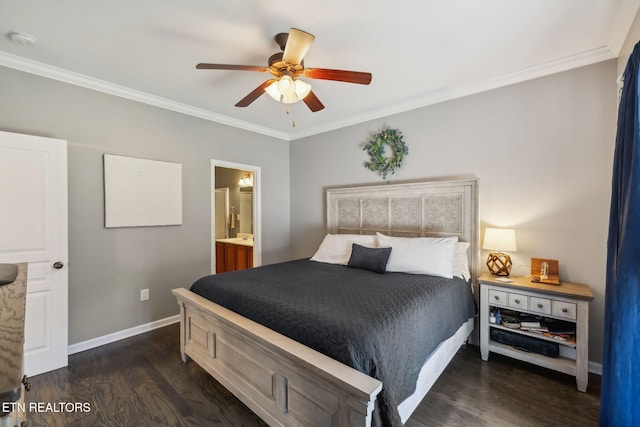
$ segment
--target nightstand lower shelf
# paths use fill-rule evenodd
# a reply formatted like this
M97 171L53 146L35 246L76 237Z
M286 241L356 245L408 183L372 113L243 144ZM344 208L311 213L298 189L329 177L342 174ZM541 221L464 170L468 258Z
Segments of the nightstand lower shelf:
M566 347L575 349L576 345L575 341L558 340L560 339L545 336L539 333L531 332L523 330L518 330L518 333L522 335L550 342ZM514 331L514 329L501 326L494 324L489 324L490 328L512 332Z
M492 341L490 341L488 347L490 352L499 354L510 357L546 368L555 370L572 376L576 376L576 364L575 360L565 358L561 357L557 358L552 358L531 352L528 352L516 349L510 346Z

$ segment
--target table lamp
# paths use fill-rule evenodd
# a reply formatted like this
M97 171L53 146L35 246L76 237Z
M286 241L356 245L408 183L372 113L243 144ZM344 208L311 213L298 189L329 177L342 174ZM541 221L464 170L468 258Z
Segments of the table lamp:
M490 252L487 259L486 264L491 274L499 276L509 276L512 266L512 262L510 256L502 251L512 252L516 251L515 229L508 229L486 228L484 238L483 249L498 252Z

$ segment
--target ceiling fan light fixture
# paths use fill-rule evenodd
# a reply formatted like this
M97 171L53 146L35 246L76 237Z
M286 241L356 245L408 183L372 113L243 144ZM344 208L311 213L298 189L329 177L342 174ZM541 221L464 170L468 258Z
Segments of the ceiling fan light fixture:
M278 89L278 81L275 81L265 88L265 92L272 98L277 101L280 102L281 95Z
M291 76L287 75L283 75L278 82L277 87L280 93L284 96L291 95L295 94L295 84Z
M289 104L295 103L306 97L311 92L311 85L300 80L293 80L290 76L285 75L265 88L265 92L272 98L278 102Z
M311 90L311 85L301 80L297 79L296 81L295 79L295 91L298 98L300 100L304 99L310 92Z
M287 94L283 94L282 93L281 102L287 104L292 104L300 101L295 92Z

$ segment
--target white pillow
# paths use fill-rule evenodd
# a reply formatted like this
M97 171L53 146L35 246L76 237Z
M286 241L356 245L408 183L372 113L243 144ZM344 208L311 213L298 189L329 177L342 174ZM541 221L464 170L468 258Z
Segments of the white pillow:
M468 262L468 258L467 251L470 246L470 242L456 242L453 263L453 270L452 272L453 276L459 277L466 281L470 280L470 274Z
M387 271L400 272L415 274L425 274L449 278L453 278L453 261L457 237L435 238L429 237L409 238L388 236L377 233L379 247L392 247L392 251L387 266Z
M378 239L375 235L331 234L327 234L323 240L319 248L311 259L313 261L326 263L347 265L351 255L352 245L354 243L367 247L376 248Z

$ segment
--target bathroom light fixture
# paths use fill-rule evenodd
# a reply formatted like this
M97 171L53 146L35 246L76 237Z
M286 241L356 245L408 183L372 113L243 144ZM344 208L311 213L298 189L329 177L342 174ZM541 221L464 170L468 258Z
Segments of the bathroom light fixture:
M498 251L496 252L490 252L487 259L486 264L491 274L499 276L509 276L512 266L512 262L510 256L501 251L516 252L515 229L508 229L486 228L483 245L483 249Z
M250 174L245 174L243 175L242 175L240 180L239 182L239 186L242 187L246 187L254 185Z

